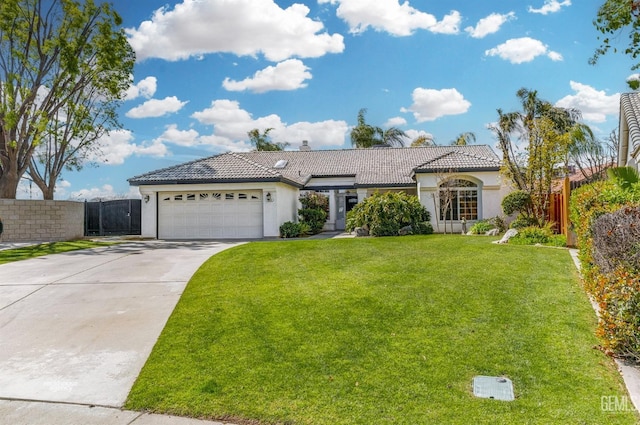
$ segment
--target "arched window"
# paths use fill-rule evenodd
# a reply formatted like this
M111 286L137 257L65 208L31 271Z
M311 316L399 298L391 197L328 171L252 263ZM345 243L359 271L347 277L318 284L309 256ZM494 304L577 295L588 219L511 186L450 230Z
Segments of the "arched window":
M472 181L461 179L450 179L442 183L439 188L440 210L440 219L458 221L463 219L468 220L478 220L478 185Z

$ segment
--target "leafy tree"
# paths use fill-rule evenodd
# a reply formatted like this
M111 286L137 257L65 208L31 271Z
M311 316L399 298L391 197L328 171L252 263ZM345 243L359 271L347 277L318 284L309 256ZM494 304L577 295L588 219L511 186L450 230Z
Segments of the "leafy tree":
M578 110L555 107L550 103L538 98L537 92L523 88L516 93L521 102L522 111L505 113L498 108L498 122L489 128L496 134L503 156L503 167L501 172L512 181L516 189L526 192L531 196L533 204L533 216L539 225L543 225L548 212L552 182L560 165L566 165L569 149L572 142L571 133L577 124L580 114ZM518 146L517 141L523 141L524 147ZM512 136L517 136L516 142L512 140Z
M575 166L582 175L586 182L591 182L605 178L605 170L617 162L618 143L616 131L612 131L606 141L600 141L589 127L583 124L576 124L571 131L571 142L569 148L567 162Z
M594 24L596 28L602 35L598 38L602 44L596 50L589 62L592 64L596 64L599 58L607 53L613 48L614 53L619 50L611 44L627 30L628 44L623 53L636 60L640 54L640 0L606 0L603 5L599 8ZM640 85L638 81L634 81L629 83L633 89L637 89ZM640 63L636 63L631 69L636 69L640 68Z
M352 145L358 148L369 148L378 145L400 146L404 146L404 141L407 136L403 131L395 127L391 127L385 130L380 127L372 126L366 123L365 116L367 110L364 108L359 111L357 119L358 123L352 130L350 134Z
M75 169L82 163L83 155L101 135L118 126L115 110L129 85L135 59L135 55L120 27L122 20L108 3L95 4L94 0L1 0L0 5L0 198L15 198L19 181L29 167L33 167L31 177L47 197L52 197L52 189L63 168ZM40 147L45 139L48 146Z
M262 135L258 129L253 129L247 133L250 139L251 144L254 146L256 151L283 151L290 143L272 142L270 139L269 133L274 129L272 128L268 128L262 132Z
M464 132L466 133L461 133L456 139L451 142L451 145L456 146L464 146L475 143L476 139L475 133L471 132Z

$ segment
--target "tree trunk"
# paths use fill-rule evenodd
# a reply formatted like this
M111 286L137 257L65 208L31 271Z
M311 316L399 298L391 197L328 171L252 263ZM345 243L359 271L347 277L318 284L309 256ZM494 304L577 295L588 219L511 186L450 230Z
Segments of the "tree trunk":
M3 172L0 176L0 199L15 199L17 192L17 188L20 178L17 173L15 169L10 168L3 170Z

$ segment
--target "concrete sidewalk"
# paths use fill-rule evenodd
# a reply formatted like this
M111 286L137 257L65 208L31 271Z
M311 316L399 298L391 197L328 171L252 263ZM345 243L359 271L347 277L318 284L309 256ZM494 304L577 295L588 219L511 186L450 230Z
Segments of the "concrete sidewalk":
M191 276L204 261L217 252L235 246L239 242L186 242L136 241L108 247L71 252L0 265L0 424L194 424L203 422L120 410L132 386Z

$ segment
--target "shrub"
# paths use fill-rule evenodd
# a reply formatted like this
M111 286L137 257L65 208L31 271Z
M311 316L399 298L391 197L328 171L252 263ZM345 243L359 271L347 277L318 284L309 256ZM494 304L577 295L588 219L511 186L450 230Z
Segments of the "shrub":
M370 235L375 236L396 236L401 228L411 225L415 233L434 230L421 223L429 222L430 218L429 213L416 196L410 196L404 193L396 193L388 192L382 194L376 193L358 204L347 214L346 229L351 231L358 227L368 226Z
M501 204L503 211L506 215L510 215L516 212L518 212L526 214L531 208L532 204L532 200L531 195L527 192L521 190L517 190L510 193L504 197Z
M565 247L567 243L566 236L553 234L552 223L547 223L544 227L534 226L525 227L518 230L518 234L509 240L509 243L512 243L516 245L534 245L539 244L548 246Z
M323 228L327 218L329 205L328 197L324 195L313 192L309 192L299 198L302 208L298 210L298 212L301 222L307 225L309 230L305 233L315 234L320 232Z
M496 228L496 226L489 220L480 220L472 225L470 229L470 233L476 235L481 235L492 229Z
M602 272L610 272L620 267L634 271L640 271L640 207L624 207L614 212L604 214L595 220L592 227L593 243L593 260Z
M500 216L496 216L488 220L498 229L499 233L504 233L507 229L507 224L504 217Z
M529 227L534 227L538 225L537 221L534 218L520 214L516 218L516 219L511 222L510 227L510 228L515 229L521 229Z
M428 234L432 234L434 230L432 224L427 221L425 222L414 223L412 226L414 235L415 234L420 234L424 235Z
M289 221L284 223L279 227L280 237L283 238L293 238L297 237L301 235L301 224Z

